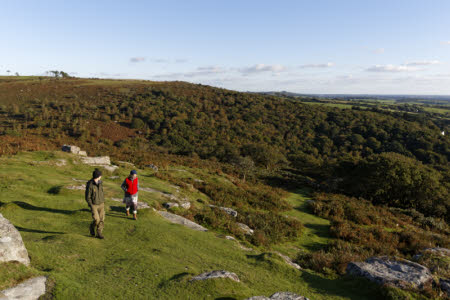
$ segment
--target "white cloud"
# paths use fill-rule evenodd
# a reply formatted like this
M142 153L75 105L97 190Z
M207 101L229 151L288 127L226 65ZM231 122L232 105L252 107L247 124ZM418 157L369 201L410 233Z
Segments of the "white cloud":
M450 45L450 40L448 41L442 41L441 44L446 45Z
M408 66L422 66L433 65L440 64L441 62L437 60L433 60L429 61L419 61L406 63L403 65Z
M131 59L130 57L130 62L134 63L138 63L143 62L146 60L145 57L132 57Z
M299 66L299 68L303 69L308 68L328 68L334 66L335 64L331 62L327 62L329 63L313 64L307 64Z
M184 76L189 77L203 76L224 73L225 71L226 70L221 67L217 66L208 66L204 67L198 67L196 70L196 71L185 73Z
M241 73L246 75L251 74L262 73L266 72L279 73L285 71L286 71L287 68L285 66L277 64L273 65L260 64L256 64L256 65L239 69Z
M416 71L420 69L413 67L404 65L400 65L398 66L389 64L387 65L377 65L367 68L366 71L373 72L407 72Z
M161 58L153 58L152 60L151 58L151 62L158 63L169 63L169 60Z
M226 69L223 68L218 66L205 66L203 67L198 67L195 71L185 72L177 72L165 74L162 74L154 76L156 78L164 78L175 79L184 77L195 78L193 77L212 76L218 74L222 74L226 72Z
M384 48L377 48L379 49L375 49L374 52L374 53L378 54L382 54L386 51L385 50Z

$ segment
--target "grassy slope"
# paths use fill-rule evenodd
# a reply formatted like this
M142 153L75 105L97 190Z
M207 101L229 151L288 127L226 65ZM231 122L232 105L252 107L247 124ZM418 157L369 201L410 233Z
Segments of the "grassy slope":
M296 190L298 191L291 192L286 200L293 206L293 210L286 212L285 215L298 219L305 227L302 238L294 242L290 242L280 245L274 247L274 249L278 250L293 257L298 253L298 249L306 251L315 251L325 246L330 241L329 230L329 221L325 219L313 215L308 207L307 202L310 198L308 196L308 191L304 190Z
M239 249L235 242L222 239L212 232L198 232L169 223L150 210L140 210L138 222L126 218L121 204L108 200L104 241L92 238L88 234L88 227L91 217L83 198L83 191L65 189L64 186L82 184L71 179L89 179L93 167L72 163L72 156L64 153L34 152L21 154L11 157L0 157L0 193L2 194L0 212L20 230L32 261L32 268L22 270L23 278L39 273L47 275L56 283L53 293L57 299L95 299L132 298L185 299L214 299L225 296L240 299L255 295L269 295L274 292L288 290L315 299L380 299L375 286L363 281L347 278L332 279L323 277L309 271L298 271L289 267L277 256L269 253L247 252ZM315 244L325 242L323 231L307 224L327 225L326 221L310 215L300 209L288 213L303 221L307 228L305 239L299 242L298 246L311 247ZM216 269L225 269L236 273L241 279L240 283L222 279L199 282L188 282L192 275ZM139 170L141 185L174 192L171 185L150 176L150 172ZM108 199L123 196L118 186L121 179L110 180L105 173L105 187ZM140 192L140 199L153 205L161 199L159 194ZM14 276L2 269L0 273L0 286L14 283ZM31 161L53 161L59 157L69 160L68 166L58 167L51 163L37 164ZM292 194L289 200L300 207L305 199L298 194ZM117 175L124 177L128 169L122 167ZM322 236L313 236L320 231Z

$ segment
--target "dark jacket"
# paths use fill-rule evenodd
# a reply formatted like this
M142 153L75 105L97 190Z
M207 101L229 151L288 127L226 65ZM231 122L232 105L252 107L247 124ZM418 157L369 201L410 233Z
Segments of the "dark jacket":
M99 180L97 185L93 179L89 180L86 185L85 199L89 206L93 205L91 204L97 205L101 204L105 202L104 198L103 187L102 181Z

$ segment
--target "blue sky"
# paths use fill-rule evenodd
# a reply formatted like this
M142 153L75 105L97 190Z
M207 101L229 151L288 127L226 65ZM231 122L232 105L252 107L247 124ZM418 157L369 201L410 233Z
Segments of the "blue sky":
M210 0L172 1L40 1L2 0L0 7L0 75L17 72L24 75L42 75L48 70L63 70L78 77L131 78L154 80L180 80L246 91L284 90L305 93L450 94L450 0L389 0L357 1L349 0L269 1L235 0L221 1Z

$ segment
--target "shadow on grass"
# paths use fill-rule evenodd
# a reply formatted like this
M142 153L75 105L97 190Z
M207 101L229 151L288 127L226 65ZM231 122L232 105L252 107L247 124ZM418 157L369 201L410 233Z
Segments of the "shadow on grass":
M64 232L47 231L41 230L31 229L18 226L14 226L20 231L33 233L37 233L54 234L64 234Z
M183 272L178 274L177 274L173 276L169 279L170 281L175 280L179 280L186 276L191 275L191 274L187 272Z
M384 299L380 292L380 286L368 281L368 280L346 276L340 277L335 279L325 278L310 272L304 271L301 276L302 280L306 282L311 288L322 294L333 295L350 299L360 300L367 299Z
M161 281L158 285L158 288L162 288L168 286L175 283L172 282L181 282L187 276L192 275L192 274L187 272L183 272L178 274L173 275L170 279Z
M130 218L126 216L126 210L124 206L110 206L109 208L109 212L105 214L107 215L105 216L117 218L129 219Z
M55 195L59 194L63 186L54 186L47 190L47 193L50 194Z
M323 224L312 224L308 223L303 225L305 226L305 227L311 230L311 232L320 237L325 238L330 238L329 230L330 226L331 225Z
M15 201L11 203L13 203L22 208L28 210L35 211L39 211L46 212L63 214L68 215L74 214L80 211L85 211L88 209L72 210L74 211L69 210L65 210L49 208L36 206L33 205L25 202L19 201Z
M125 213L126 211L125 207L123 206L110 206L110 211L113 212Z

